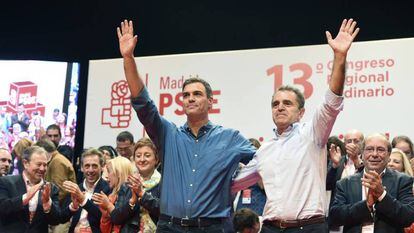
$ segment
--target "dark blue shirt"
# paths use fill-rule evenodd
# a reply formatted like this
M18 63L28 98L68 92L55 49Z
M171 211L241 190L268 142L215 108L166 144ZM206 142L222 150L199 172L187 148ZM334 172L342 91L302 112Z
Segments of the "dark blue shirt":
M132 105L150 137L158 148L163 167L161 184L160 213L180 218L205 217L230 217L232 199L230 193L230 188L233 174L236 170L240 161L246 162L251 159L255 151L254 146L237 131L209 123L200 128L198 135L194 136L187 124L179 127L162 117L159 113L153 101L149 98L148 91L144 88L138 97L132 99Z

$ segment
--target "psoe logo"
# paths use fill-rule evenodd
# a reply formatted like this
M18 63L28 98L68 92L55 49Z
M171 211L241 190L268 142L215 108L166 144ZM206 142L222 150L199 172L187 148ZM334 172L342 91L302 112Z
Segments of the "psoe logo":
M120 80L120 81L113 83L111 89L111 94L110 107L106 108L102 108L101 121L101 125L108 125L112 128L126 128L129 126L131 118L131 102L130 97L131 95L128 86L127 82L124 80Z

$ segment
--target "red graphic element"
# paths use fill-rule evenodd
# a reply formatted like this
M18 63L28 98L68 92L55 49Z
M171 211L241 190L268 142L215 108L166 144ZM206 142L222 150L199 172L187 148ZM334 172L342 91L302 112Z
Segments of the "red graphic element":
M111 93L111 103L109 108L102 108L101 123L103 125L108 125L112 128L126 128L129 126L131 118L131 102L130 98L131 94L130 94L127 82L125 80L121 80L112 84Z
M37 84L30 81L24 81L20 82L16 82L10 83L9 95L9 99L6 101L0 101L0 106L6 106L6 111L14 114L17 112L19 104L23 106L25 112L30 116L34 112L38 112L40 116L45 116L45 106L37 102Z

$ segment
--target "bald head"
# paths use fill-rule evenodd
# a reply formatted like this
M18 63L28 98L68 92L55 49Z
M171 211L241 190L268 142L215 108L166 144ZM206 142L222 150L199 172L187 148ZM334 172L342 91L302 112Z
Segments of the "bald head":
M4 176L8 174L10 167L11 167L12 159L10 152L6 149L2 148L0 148L0 176Z
M358 144L363 142L364 140L364 136L362 132L358 130L354 129L350 129L352 130L347 131L344 137L344 143L346 144L351 143Z

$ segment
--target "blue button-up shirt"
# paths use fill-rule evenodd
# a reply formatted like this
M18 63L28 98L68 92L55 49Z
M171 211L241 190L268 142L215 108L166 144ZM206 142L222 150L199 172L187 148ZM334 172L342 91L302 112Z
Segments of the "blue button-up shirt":
M230 190L233 175L237 168L239 162L246 162L251 159L255 151L251 143L235 130L212 124L211 122L200 128L198 135L194 136L187 124L179 127L162 117L159 113L153 101L149 98L148 91L144 88L138 97L132 99L132 105L150 137L157 146L163 166L161 189L160 206L161 213L180 218L205 217L230 217L232 200Z

